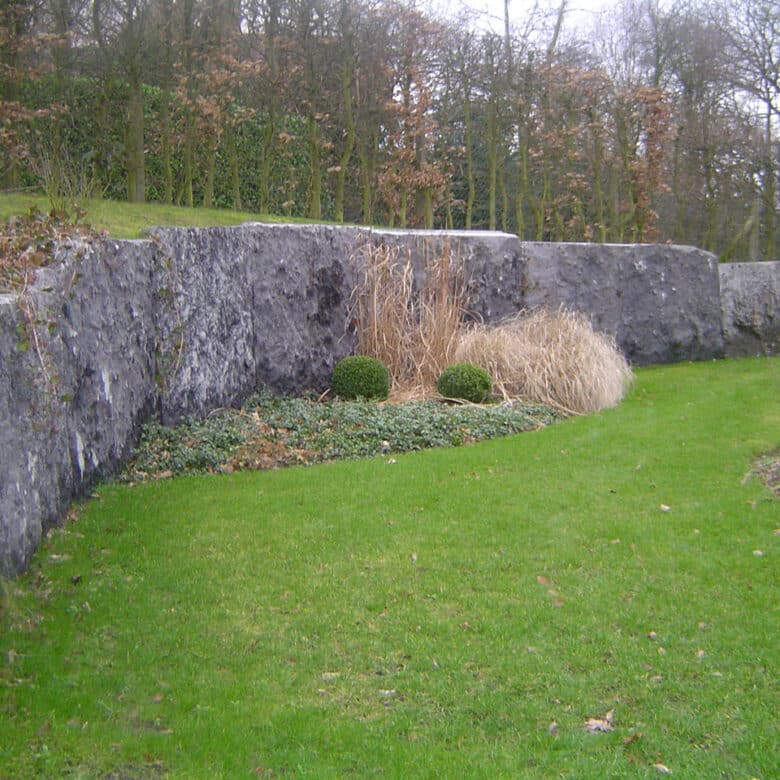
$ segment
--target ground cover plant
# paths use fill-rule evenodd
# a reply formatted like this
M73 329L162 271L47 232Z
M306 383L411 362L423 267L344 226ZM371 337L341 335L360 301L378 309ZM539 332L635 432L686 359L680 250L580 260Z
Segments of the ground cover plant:
M263 469L449 446L457 446L538 428L562 419L562 415L551 408L517 402L479 406L447 406L435 401L415 401L383 405L366 401L324 401L314 397L292 398L260 393L249 398L241 409L220 409L203 420L189 420L173 428L150 422L144 427L140 440L122 478L132 481L166 477L189 472L229 472L243 468Z
M631 395L619 407L530 432L469 446L286 469L103 486L63 529L50 535L26 576L3 585L0 624L0 778L470 777L694 777L773 778L780 773L776 720L779 621L777 609L778 503L762 479L771 477L780 441L780 360L760 359L641 369Z

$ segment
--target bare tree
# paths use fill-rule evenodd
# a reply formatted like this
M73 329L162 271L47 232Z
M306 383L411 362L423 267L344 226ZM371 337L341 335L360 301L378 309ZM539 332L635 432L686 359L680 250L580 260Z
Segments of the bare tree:
M92 8L92 33L100 51L104 75L110 79L123 79L127 85L127 98L125 108L125 162L127 181L127 197L130 202L144 202L145 196L144 96L143 90L145 34L149 7L147 0L94 0Z
M780 159L778 155L778 137L780 133L780 5L774 0L732 0L719 7L719 21L729 46L729 52L733 67L732 75L734 86L754 105L763 125L763 169L761 173L760 189L763 217L763 256L771 259L777 253L778 194L777 170Z

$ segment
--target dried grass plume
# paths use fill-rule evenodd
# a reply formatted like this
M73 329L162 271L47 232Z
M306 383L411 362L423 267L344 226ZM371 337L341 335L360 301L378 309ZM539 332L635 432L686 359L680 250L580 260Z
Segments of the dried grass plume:
M495 389L505 397L548 405L569 413L584 414L615 406L623 399L633 380L631 368L611 337L594 330L590 320L583 314L561 308L554 310L543 308L528 312L522 312L496 325L476 325L463 330L454 359L479 364L491 374Z
M595 330L586 315L563 308L524 311L496 325L466 325L463 321L468 296L463 264L445 241L436 254L430 247L416 279L410 253L383 245L365 244L355 256L359 277L353 296L352 320L357 324L358 352L380 359L392 373L391 399L396 401L436 396L435 382L445 367L457 362L470 362L489 371L495 391L507 399L547 405L571 414L584 414L615 406L623 399L633 380L632 370L612 338Z

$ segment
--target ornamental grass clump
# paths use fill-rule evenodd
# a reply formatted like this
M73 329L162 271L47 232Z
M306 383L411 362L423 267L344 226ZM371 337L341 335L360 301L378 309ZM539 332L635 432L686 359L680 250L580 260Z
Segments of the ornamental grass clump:
M491 396L492 386L490 375L482 368L470 363L459 363L446 367L437 380L437 390L444 397L448 399L468 401L474 403L480 404L489 400Z
M383 400L388 397L390 382L390 374L386 366L378 359L365 355L357 355L344 358L335 365L332 374L331 388L334 394L345 400L354 400L360 398L368 400Z
M542 309L518 314L495 326L477 325L464 330L456 354L456 359L482 366L493 376L494 389L506 398L522 399L528 402L544 404L568 413L584 414L615 406L623 399L633 380L631 368L612 338L595 330L587 317L580 313L560 308L556 310Z
M451 363L458 344L466 298L463 264L446 241L442 246L428 251L416 276L411 256L402 257L396 248L366 244L354 258L358 269L358 282L354 292L352 317L357 327L358 348L361 353L377 358L389 368L392 378L392 392L395 399L433 396L437 376Z

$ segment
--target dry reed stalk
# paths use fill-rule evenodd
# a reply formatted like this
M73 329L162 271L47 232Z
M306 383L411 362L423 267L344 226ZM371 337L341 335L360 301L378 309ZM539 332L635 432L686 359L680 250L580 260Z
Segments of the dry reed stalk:
M439 375L453 360L458 344L466 302L466 288L462 262L454 256L450 244L446 241L437 255L428 252L425 261L425 277L417 299L417 312L414 318L413 341L411 354L415 364L416 384L432 389Z
M630 366L611 338L594 330L589 320L582 314L561 308L556 311L540 309L530 313L521 313L495 326L474 326L463 332L455 360L471 362L481 366L491 373L495 389L506 398L516 398L547 405L575 414L589 413L616 405L624 396L633 379Z
M388 368L392 377L391 398L419 398L434 395L436 377L451 361L457 348L466 296L462 264L445 241L438 253L427 252L421 279L415 281L410 253L401 259L395 247L365 245L357 258L361 272L353 298L353 318L357 323L358 346L359 352L380 359Z

